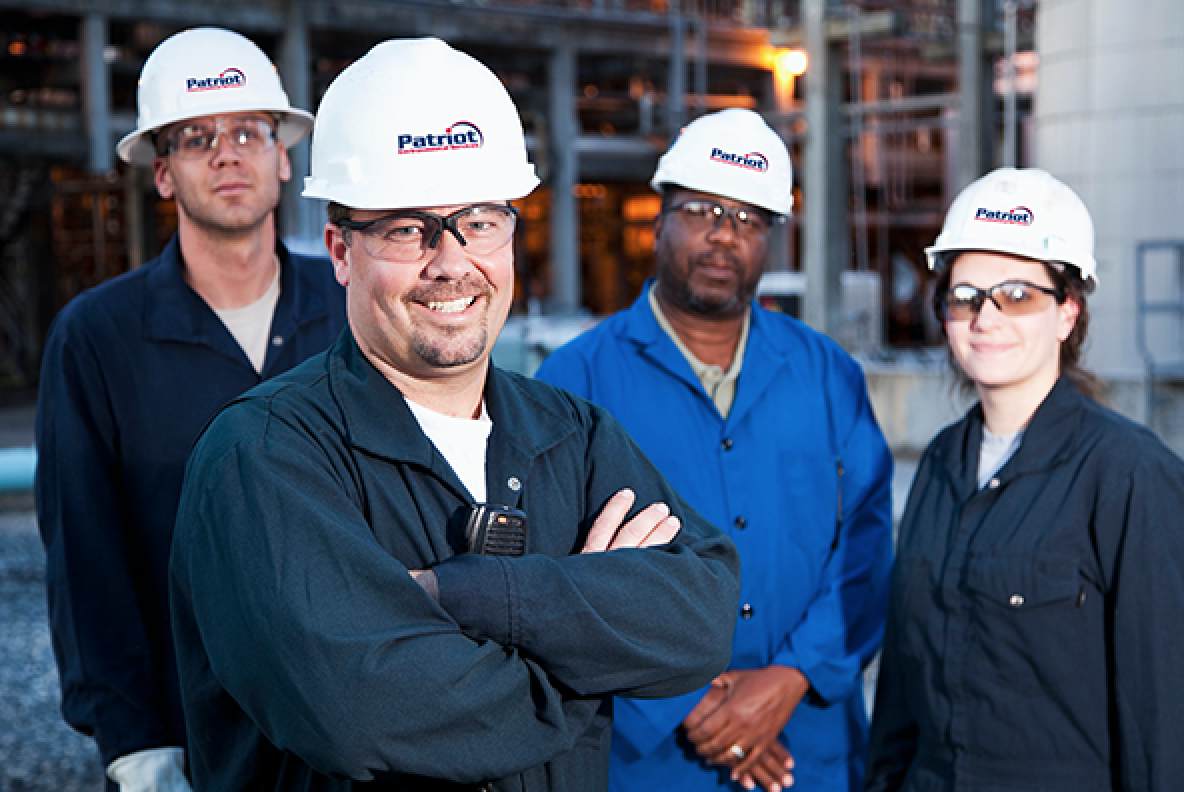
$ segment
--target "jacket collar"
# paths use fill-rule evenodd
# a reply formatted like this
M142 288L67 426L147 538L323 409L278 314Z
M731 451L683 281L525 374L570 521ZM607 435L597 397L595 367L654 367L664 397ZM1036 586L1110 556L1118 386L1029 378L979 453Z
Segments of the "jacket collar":
M400 391L375 368L358 347L351 330L347 326L330 352L330 385L335 400L341 409L349 441L353 446L380 457L432 468L436 455L433 446L421 429Z
M1040 472L1053 468L1071 456L1079 436L1085 398L1067 375L1062 374L1033 415L1024 433L1020 446L997 475L1003 483L1021 475ZM984 421L981 404L976 404L968 413L963 423L962 431L956 432L952 442L938 452L946 457L943 464L950 478L958 484L959 496L970 496L977 488L977 469Z
M736 388L736 394L726 422L729 427L736 424L762 397L783 364L788 362L787 354L772 343L770 335L770 317L754 300L751 307L751 320L744 358ZM713 415L718 413L686 358L658 323L648 302L647 294L653 282L650 278L643 286L641 295L628 310L625 325L626 336L639 346L642 354L699 394L712 409Z
M238 344L210 307L185 281L178 233L174 235L146 275L143 329L144 337L150 340L202 344L227 356L250 365ZM281 292L272 323L272 335L281 336L286 341L301 325L327 316L329 311L325 296L311 284L310 275L277 239L276 251L280 264ZM272 351L269 346L269 364Z
M348 438L352 445L373 455L426 468L461 493L465 491L458 478L424 433L408 407L402 393L379 372L360 350L348 326L330 352L330 386L343 414ZM577 430L575 420L559 414L533 397L523 385L523 381L490 365L485 388L486 406L493 424L487 452L487 499L491 502L514 506L518 503L533 460Z

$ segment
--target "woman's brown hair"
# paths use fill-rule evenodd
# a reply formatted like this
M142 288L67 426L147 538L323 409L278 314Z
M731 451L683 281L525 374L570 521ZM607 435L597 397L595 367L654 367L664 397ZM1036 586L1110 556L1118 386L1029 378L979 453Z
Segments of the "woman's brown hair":
M1044 267L1056 289L1078 305L1079 311L1074 326L1067 339L1060 344L1060 372L1068 377L1085 396L1101 403L1104 399L1105 385L1099 377L1082 366L1080 362L1082 350L1088 331L1090 318L1086 296L1091 289L1074 267L1065 266L1063 271L1044 261ZM941 301L950 288L952 268L957 253L945 257L936 280L932 307L938 319L944 337L946 333L940 306ZM958 377L960 387L965 391L973 391L974 384L958 365L951 352L948 360Z

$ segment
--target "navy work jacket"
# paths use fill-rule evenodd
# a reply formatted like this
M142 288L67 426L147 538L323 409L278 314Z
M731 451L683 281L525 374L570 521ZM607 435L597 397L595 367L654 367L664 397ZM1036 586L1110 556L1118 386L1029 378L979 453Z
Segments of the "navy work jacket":
M239 399L220 414L198 442L188 467L171 562L172 604L195 787L202 790L345 790L369 781L378 790L436 790L483 784L503 792L604 792L608 767L610 693L665 697L698 688L723 670L727 660L738 591L739 561L732 543L684 502L606 412L550 386L491 368L483 395L493 425L486 456L488 501L522 509L528 517L526 556L510 558L468 554L464 528L473 499L414 418L400 392L367 361L347 329L333 349ZM627 486L637 494L633 513L656 500L667 503L683 524L672 544L580 555L591 524L610 496ZM426 594L407 572L430 567L437 573L439 601Z
M922 457L903 519L872 732L867 789L873 792L1166 792L1184 787L1184 463L1151 433L1084 397L1066 376L1061 378L1034 414L1015 454L981 491L976 481L983 422L980 406L938 435Z
M224 404L260 382L288 369L331 344L345 323L344 290L336 283L329 261L291 254L280 244L281 291L274 315L262 377L212 309L186 284L176 235L160 256L142 267L85 292L62 309L51 330L43 357L36 425L39 460L35 485L39 525L47 552L47 577L53 646L61 677L63 715L73 727L96 738L104 762L137 750L185 743L167 601L167 566L185 464L196 436Z
M868 730L860 672L880 647L892 562L890 492L892 458L870 407L862 370L837 344L794 319L753 305L749 333L733 406L723 419L678 347L657 322L648 299L649 285L631 308L610 318L546 358L537 376L607 408L690 503L734 539L743 561L742 593L729 669L750 670L778 664L801 670L811 688L781 734L795 760L795 790L837 792L861 785ZM680 724L702 697L703 690L678 698L651 701L619 700L616 707L610 785L614 792L637 792L658 788L686 790L740 789L727 775L697 757L681 735Z

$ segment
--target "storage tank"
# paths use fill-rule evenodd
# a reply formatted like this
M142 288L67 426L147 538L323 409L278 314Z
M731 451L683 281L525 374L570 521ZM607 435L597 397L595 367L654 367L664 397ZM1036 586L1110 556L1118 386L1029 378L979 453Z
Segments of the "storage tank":
M1174 0L1041 0L1038 9L1036 39L1041 69L1035 107L1035 162L1077 190L1089 208L1096 224L1100 287L1089 302L1093 318L1086 355L1087 365L1113 383L1112 398L1117 408L1146 421L1148 399L1143 387L1146 370L1136 337L1140 318L1136 285L1136 250L1140 243L1158 240L1184 240L1184 66L1184 2ZM1184 301L1181 278L1175 256L1166 252L1149 255L1149 279L1143 295L1161 302ZM1150 343L1159 358L1184 360L1184 331L1179 314L1146 317Z

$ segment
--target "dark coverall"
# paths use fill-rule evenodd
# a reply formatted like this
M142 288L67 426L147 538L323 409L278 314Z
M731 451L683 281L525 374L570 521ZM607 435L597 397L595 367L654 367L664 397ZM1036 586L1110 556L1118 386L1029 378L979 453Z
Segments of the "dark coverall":
M491 368L483 395L493 424L487 452L487 501L523 509L530 521L526 556L506 558L468 553L463 530L472 497L421 429L399 391L362 355L348 329L332 350L236 401L215 420L194 448L179 512L171 568L172 604L195 785L199 789L345 790L362 781L389 790L454 789L487 782L495 790L604 791L607 780L611 694L668 697L701 687L727 666L739 587L739 560L733 543L689 507L606 412L549 385ZM657 500L683 520L680 534L667 546L579 555L591 524L609 498L625 486L637 492L633 512ZM440 585L438 604L409 576L408 569L434 568Z
M1086 398L1063 376L1035 413L1015 454L981 491L976 480L983 419L979 406L936 438L922 458L902 522L891 605L875 707L866 789L871 791L946 792L1165 792L1184 788L1184 476L1184 464L1151 433Z
M183 279L179 242L175 236L161 255L141 268L85 292L62 310L51 329L43 359L35 429L39 459L35 485L38 521L47 552L47 578L53 646L61 677L64 718L76 729L96 738L104 765L121 755L150 748L186 745L167 602L167 566L185 463L197 435L222 406L251 387L328 348L345 322L344 290L336 283L329 261L291 254L280 244L281 291L270 331L270 342L261 378L221 321Z

